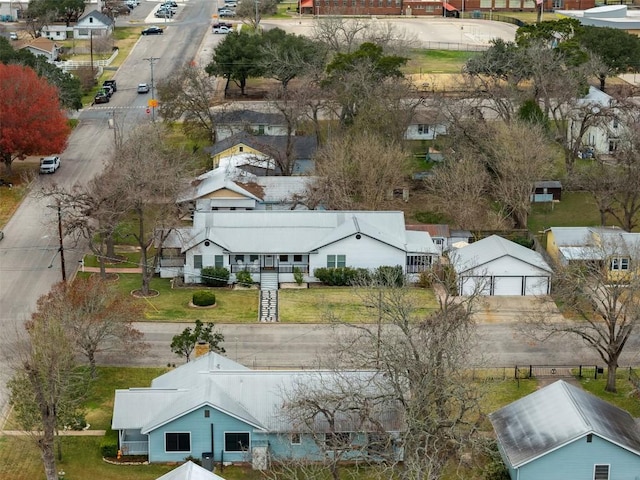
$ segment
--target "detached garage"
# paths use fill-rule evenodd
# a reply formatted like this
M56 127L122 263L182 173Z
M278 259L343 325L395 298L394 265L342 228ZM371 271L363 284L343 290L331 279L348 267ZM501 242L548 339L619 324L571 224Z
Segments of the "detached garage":
M495 235L461 248L454 250L450 253L451 262L456 272L458 280L459 295L471 295L477 292L482 295L503 296L532 296L547 295L550 291L550 282L552 270L540 254L532 250L498 236Z

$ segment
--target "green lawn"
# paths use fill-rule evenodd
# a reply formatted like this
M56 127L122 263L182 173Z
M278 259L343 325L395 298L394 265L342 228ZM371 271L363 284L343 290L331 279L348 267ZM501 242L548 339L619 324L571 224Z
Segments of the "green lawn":
M563 192L561 201L556 203L545 203L533 204L531 213L528 223L529 230L534 234L539 234L545 229L556 226L595 226L600 224L600 217L594 201L588 193L582 192Z
M599 376L598 380L591 378L583 378L580 382L583 388L587 391L629 412L632 416L636 418L640 417L640 401L637 396L633 394L631 384L628 380L628 369L624 368L620 368L617 372L617 385L618 393L613 393L605 392L606 378L607 369L605 369L605 375ZM636 373L640 373L639 369L635 369Z
M478 52L472 52L445 50L432 50L421 49L414 50L408 55L409 59L403 71L408 74L448 73L460 73L467 60L478 54Z
M280 321L284 323L316 323L329 321L329 314L341 321L352 323L375 323L377 313L375 309L365 307L361 295L365 292L358 292L352 288L338 287L316 287L308 289L279 289L279 305ZM432 291L416 288L410 290L410 294L421 307L417 313L424 314L435 309L437 305Z

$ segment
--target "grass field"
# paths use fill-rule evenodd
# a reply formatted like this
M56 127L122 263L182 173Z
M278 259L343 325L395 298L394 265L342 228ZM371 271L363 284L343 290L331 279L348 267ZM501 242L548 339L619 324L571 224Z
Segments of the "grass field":
M424 74L447 73L460 73L466 61L475 56L478 52L470 52L447 50L422 50L413 50L408 56L409 60L403 70L406 74Z
M555 226L592 226L599 225L600 219L595 203L590 195L584 192L563 192L562 201L555 203L545 203L533 204L531 213L528 223L529 230L535 235L539 235L545 229Z

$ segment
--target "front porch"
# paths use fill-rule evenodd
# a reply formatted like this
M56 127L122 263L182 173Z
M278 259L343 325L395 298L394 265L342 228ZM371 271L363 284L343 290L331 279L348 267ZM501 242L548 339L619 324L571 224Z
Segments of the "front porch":
M123 455L148 455L149 451L148 438L146 435L141 434L139 430L120 430L118 433L118 447L121 451Z

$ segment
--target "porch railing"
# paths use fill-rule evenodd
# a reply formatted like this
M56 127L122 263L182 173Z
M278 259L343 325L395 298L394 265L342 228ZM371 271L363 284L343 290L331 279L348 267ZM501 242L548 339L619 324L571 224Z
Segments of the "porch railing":
M148 455L148 441L122 441L121 447L123 454L128 455Z
M272 271L276 271L279 273L293 273L295 267L296 268L300 269L301 273L305 274L309 273L309 264L297 264L295 265L281 265L268 270ZM256 274L261 272L264 267L258 265L252 264L231 264L230 269L231 273L237 273L243 271L247 271Z

